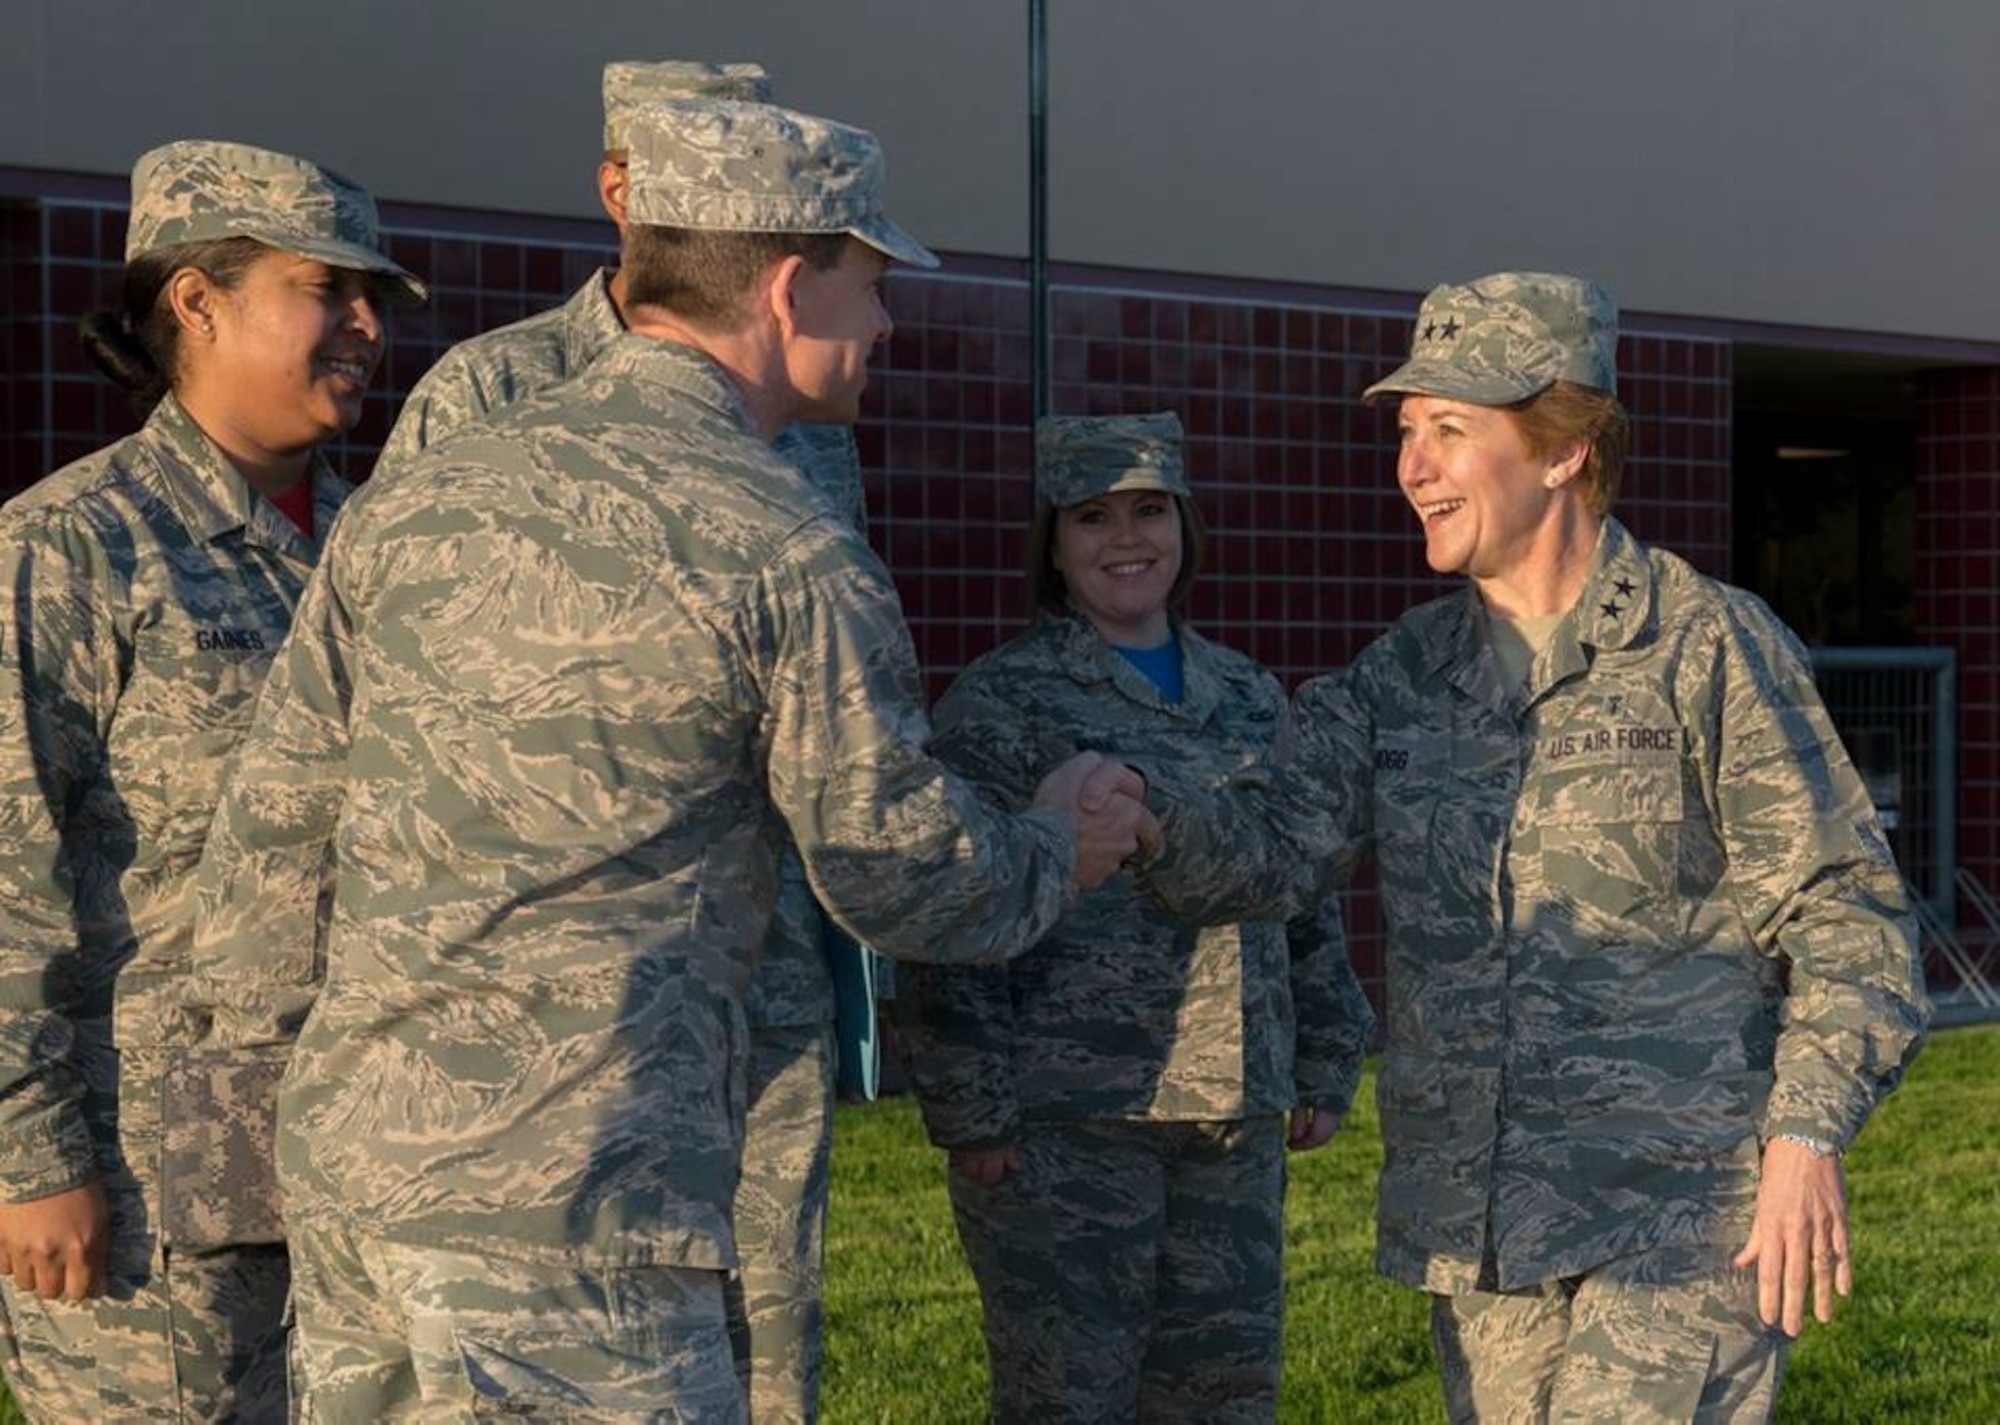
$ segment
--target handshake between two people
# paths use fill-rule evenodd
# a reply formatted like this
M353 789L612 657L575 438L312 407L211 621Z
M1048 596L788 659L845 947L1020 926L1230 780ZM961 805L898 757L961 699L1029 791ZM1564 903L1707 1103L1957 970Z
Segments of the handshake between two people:
M1061 763L1041 780L1032 803L1033 810L1065 812L1076 827L1076 862L1074 877L1079 888L1087 890L1102 884L1137 854L1157 850L1163 837L1158 822L1144 804L1145 782L1138 772L1118 761L1094 752L1082 752Z

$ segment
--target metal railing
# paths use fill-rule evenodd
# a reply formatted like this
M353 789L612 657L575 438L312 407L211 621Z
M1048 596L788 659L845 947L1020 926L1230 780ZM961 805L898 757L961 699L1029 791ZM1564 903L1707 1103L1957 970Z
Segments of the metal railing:
M1974 874L1960 867L1956 880L1964 902L1973 912L1963 931L1953 926L1932 927L1934 948L1958 976L1959 988L1934 995L1938 1023L1989 1022L2000 1019L2000 992L1993 984L1996 956L2000 956L2000 902Z
M1994 986L1996 945L2000 945L2000 906L1977 879L1957 865L1958 713L1954 650L1935 648L1815 648L1810 652L1821 695L1850 755L1865 780L1912 896L1939 1023L2000 1019L2000 991ZM1957 916L1961 895L1975 916L1962 927Z

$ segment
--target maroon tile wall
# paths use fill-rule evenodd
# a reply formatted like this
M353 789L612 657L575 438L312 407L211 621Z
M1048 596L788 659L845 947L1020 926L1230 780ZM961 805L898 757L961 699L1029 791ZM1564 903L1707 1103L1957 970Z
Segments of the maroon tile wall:
M1916 519L1916 621L1927 642L1957 649L1960 743L1958 840L1959 864L2000 892L2000 576L2000 417L2000 369L1977 368L1927 373L1920 382Z
M10 476L4 490L11 491L27 481L11 479L12 472L40 469L43 453L32 441L31 432L41 425L41 375L47 364L43 350L42 289L43 266L42 211L29 203L0 202L0 266L4 266L4 277L0 277L0 473Z
M1190 612L1205 631L1257 657L1289 683L1344 662L1405 608L1450 586L1429 574L1394 479L1393 416L1360 405L1357 394L1406 350L1415 302L1400 298L1065 269L1052 297L1054 402L1060 413L1178 410L1188 427L1191 473L1214 537ZM944 274L900 274L889 285L897 332L879 362L859 436L869 486L872 538L894 571L934 693L967 661L1023 625L1021 554L1030 501L1031 421L1028 290L1018 264L969 259ZM122 188L107 181L100 194L0 207L0 236L9 272L4 321L12 375L1 387L6 489L17 489L132 427L122 396L90 372L71 335L82 312L114 301L124 230ZM350 477L364 475L403 394L452 342L559 302L613 254L608 227L387 208L384 217L391 252L433 284L431 307L399 319L384 377L359 428L330 452ZM1728 574L1731 351L1726 340L1649 331L1641 321L1621 344L1622 395L1635 418L1636 444L1619 513L1641 537L1671 546L1711 573ZM1357 961L1372 979L1379 965L1379 918L1365 890L1352 905Z
M1429 574L1394 477L1394 415L1362 406L1357 395L1408 348L1411 304L1388 302L1373 309L1256 301L1254 283L1239 297L1191 296L1165 281L1157 286L1058 286L1052 294L1054 409L1076 415L1174 409L1187 424L1191 473L1214 539L1191 612L1200 626L1260 659L1289 682L1343 662L1409 604L1450 587ZM871 396L862 435L877 541L900 580L926 665L940 681L1018 624L1022 613L1021 538L1031 509L1027 287L1014 278L898 275L889 295L898 326ZM1727 575L1729 546L1729 347L1718 340L1641 334L1625 337L1620 358L1637 435L1619 512L1641 537L1671 546L1711 573Z
M10 208L5 218L9 289L10 423L5 446L4 488L9 494L132 427L133 420L123 394L96 375L76 337L76 321L86 312L115 303L122 258L124 207L85 202L54 202Z

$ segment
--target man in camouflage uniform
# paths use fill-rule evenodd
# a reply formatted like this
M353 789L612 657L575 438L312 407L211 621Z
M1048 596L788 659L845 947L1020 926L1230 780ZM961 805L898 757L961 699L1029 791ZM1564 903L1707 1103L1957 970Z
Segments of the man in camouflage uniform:
M1279 773L1224 789L1156 784L1168 836L1152 882L1173 903L1208 916L1287 904L1305 859L1345 872L1374 854L1389 933L1387 1045L1378 1087L1387 1157L1380 1184L1378 1267L1435 1295L1434 1332L1454 1418L1757 1419L1768 1415L1810 1280L1820 1320L1851 1281L1839 1155L1917 1048L1927 1013L1907 897L1864 788L1825 713L1799 643L1760 601L1641 544L1609 517L1626 427L1614 397L1615 310L1602 290L1572 278L1511 272L1433 291L1420 311L1412 360L1367 394L1403 396L1400 483L1424 523L1433 568L1470 572L1473 587L1410 611L1343 674L1311 682L1296 697L1297 745ZM1590 423L1539 446L1523 436L1544 409L1582 410ZM1573 552L1575 561L1496 558L1502 530ZM1510 469L1538 472L1503 491L1496 431L1514 430ZM1563 588L1566 598L1507 607L1505 594ZM1242 817L1261 818L1268 836L1246 837Z
M776 848L788 827L819 896L860 936L895 953L998 960L1041 937L1073 893L1106 877L1150 829L1128 774L1085 758L1058 771L1029 815L1000 815L927 757L915 659L888 575L855 531L767 441L792 421L854 419L870 348L889 332L877 289L888 260L935 261L881 213L881 152L870 134L764 105L696 99L650 107L629 135L635 253L623 336L577 377L369 483L336 529L219 812L202 872L204 999L219 1041L279 1040L304 1015L279 1107L278 1169L294 1256L297 1360L306 1419L570 1410L729 1421L744 1416L723 1304L743 1114L743 1001L776 893ZM736 272L725 291L689 274Z
M0 560L11 595L0 628L0 1206L7 1377L30 1418L56 1420L166 1419L280 1421L286 1417L283 1334L287 1258L269 1220L247 1229L210 1211L232 1184L191 1179L175 1170L172 1136L185 1123L219 1127L256 1112L265 1097L230 1093L234 1077L193 1060L177 1035L171 994L186 971L193 924L193 870L232 754L328 529L349 490L314 449L288 453L299 472L281 491L266 469L254 485L198 422L220 429L213 400L181 399L197 371L214 398L214 323L179 333L170 372L138 359L169 386L139 431L45 479L0 512ZM126 259L197 274L253 308L256 301L208 274L214 244L245 238L272 252L393 279L420 300L423 288L376 249L375 206L365 193L307 162L243 145L184 141L149 151L134 168ZM356 300L325 350L371 367L383 348L380 314ZM36 1262L19 1217L77 1208L66 1231L67 1260ZM276 501L303 498L312 529L302 530Z
M1328 1139L1357 1090L1373 1016L1348 961L1338 901L1329 898L1292 922L1247 922L1199 930L1166 912L1126 876L1083 897L1037 948L1006 966L913 965L898 980L903 1049L932 1140L952 1152L951 1194L960 1234L983 1296L995 1420L1269 1420L1280 1380L1285 1145L1313 1147ZM1085 748L1224 775L1269 756L1288 712L1282 685L1259 665L1171 618L1166 634L1181 673L1178 695L1150 681L1054 568L1059 510L1109 519L1103 500L1115 494L1179 507L1181 564L1147 584L1150 618L1176 606L1194 580L1196 515L1183 469L1181 423L1169 415L1045 419L1037 429L1037 519L1029 546L1043 618L1034 628L971 664L937 706L935 752L1006 805L1025 805L1044 770ZM1158 547L1135 537L1102 546L1106 559L1136 559Z
M735 1219L740 1266L730 1294L732 1334L756 1419L776 1422L816 1418L821 1355L821 1268L828 1189L836 1044L834 983L828 956L864 954L833 926L815 901L795 851L787 847L781 859L779 898L747 1006L750 1027L749 1106ZM595 273L564 306L458 344L443 355L412 391L383 451L380 472L408 464L452 434L483 423L514 403L581 373L625 334L623 269ZM603 70L604 158L599 170L600 197L623 239L627 226L629 125L642 104L691 97L767 101L769 78L756 64L611 62ZM774 443L857 529L866 530L864 493L851 426L790 425ZM873 1044L872 1032L847 1037L848 1053Z

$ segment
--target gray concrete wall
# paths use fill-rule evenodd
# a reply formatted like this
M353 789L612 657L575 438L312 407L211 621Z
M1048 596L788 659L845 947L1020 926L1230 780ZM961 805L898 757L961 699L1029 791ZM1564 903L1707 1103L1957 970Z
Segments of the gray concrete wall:
M1051 0L1053 255L1059 260L1407 290L1501 266L1543 266L1595 274L1638 310L1982 340L2000 339L2000 286L1988 273L2000 225L2000 90L1987 71L2000 46L2000 7L1973 0L1673 0L1230 0ZM389 198L566 215L592 214L597 72L604 58L666 55L764 61L786 101L876 128L889 146L892 206L925 239L950 250L1018 256L1026 251L1025 0L25 0L0 3L0 164L117 173L143 148L167 138L214 133L296 150L343 169Z

